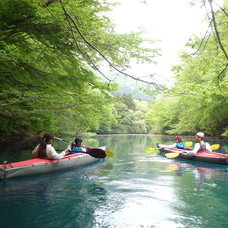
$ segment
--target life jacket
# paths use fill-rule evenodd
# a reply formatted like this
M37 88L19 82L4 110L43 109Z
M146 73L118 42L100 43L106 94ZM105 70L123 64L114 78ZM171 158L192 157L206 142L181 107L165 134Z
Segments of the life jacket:
M199 148L198 152L207 150L206 147L206 142L202 142L204 141L200 142L199 141L200 146L200 150Z
M72 143L71 146L71 151L74 152L84 152L83 147L79 147Z
M185 146L184 142L178 142L177 144L176 142L176 147L180 149L183 149Z

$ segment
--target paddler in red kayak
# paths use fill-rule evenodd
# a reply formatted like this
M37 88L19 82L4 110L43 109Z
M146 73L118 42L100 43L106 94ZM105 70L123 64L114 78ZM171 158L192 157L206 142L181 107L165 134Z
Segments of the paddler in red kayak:
M71 151L71 153L75 153L86 152L87 150L87 148L82 145L83 140L80 138L75 138L74 142L73 142L69 144L67 149Z
M53 146L52 145L53 139L54 141L54 137L52 134L48 133L45 133L43 137L43 141L38 145L36 147L33 151L32 153L33 157L37 158L52 159L59 160L63 158L67 153L68 155L69 150L67 149L61 152L62 153L57 153Z
M177 136L173 139L175 139L176 143L174 144L176 148L183 149L184 149L185 145L183 141L182 142L182 137L181 136Z
M190 155L194 155L198 152L202 151L206 151L204 150L212 152L211 148L209 144L210 143L208 143L204 141L205 135L203 132L198 132L195 137L195 139L197 143L195 145L193 150L188 152L186 152Z
M175 143L166 147L170 148L174 148L183 149L185 148L185 145L183 141L182 142L182 137L181 136L177 136L174 138L175 142Z

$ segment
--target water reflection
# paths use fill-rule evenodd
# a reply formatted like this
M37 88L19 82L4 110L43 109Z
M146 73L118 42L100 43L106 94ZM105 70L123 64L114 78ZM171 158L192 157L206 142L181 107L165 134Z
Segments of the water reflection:
M0 182L0 215L1 221L4 221L4 227L30 227L32 223L36 227L40 227L44 222L44 227L60 227L57 225L69 224L69 227L75 227L77 223L82 227L90 227L94 222L93 215L97 206L102 204L106 199L107 192L102 184L97 183L95 178L98 168L102 163L79 169L74 169L67 172L59 172L55 174L51 174L33 177L22 178Z
M144 153L146 147L153 146L157 143L169 143L172 139L146 136L102 136L89 141L94 145L106 145L108 149L115 153L115 157L105 159L105 162L96 164L78 169L73 169L46 175L16 179L0 183L0 218L3 223L4 227L30 227L32 223L34 227L75 227L79 228L92 227L190 227L226 227L228 220L226 213L228 209L228 170L226 166L182 160L168 159L156 153ZM58 144L59 147L66 144Z

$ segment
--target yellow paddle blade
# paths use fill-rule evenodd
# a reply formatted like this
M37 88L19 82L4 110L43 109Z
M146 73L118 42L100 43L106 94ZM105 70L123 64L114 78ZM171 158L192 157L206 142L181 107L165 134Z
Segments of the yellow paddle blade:
M173 164L169 164L166 168L166 169L174 171L178 171L180 169L177 165L172 163Z
M178 157L180 153L176 152L174 153L165 153L165 156L168 158L173 158Z
M106 150L105 149L106 156L109 157L113 157L114 156L113 152Z
M39 134L40 137L42 137L48 132L44 131L41 131Z
M220 148L220 145L218 144L214 144L210 146L212 147L211 148L212 150L216 150Z
M147 150L156 150L156 148L152 147L148 147Z
M190 141L186 142L185 143L186 148L187 147L191 147L193 143Z
M156 148L151 148L153 149L146 149L145 152L147 153L151 153L156 151Z

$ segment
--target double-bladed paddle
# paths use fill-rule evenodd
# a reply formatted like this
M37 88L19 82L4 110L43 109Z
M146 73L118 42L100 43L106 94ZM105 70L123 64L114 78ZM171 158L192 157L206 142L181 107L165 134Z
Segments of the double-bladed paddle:
M98 148L90 149L92 148L87 148L87 151L85 152L79 152L82 153L89 154L91 156L97 158L105 158L106 156L109 157L113 157L113 152L107 150L103 150ZM66 142L67 143L71 143L70 141L54 136L54 138L60 141ZM42 136L47 132L42 132L38 135ZM64 150L56 149L56 151L62 151ZM71 150L70 154L72 152Z
M210 146L212 150L216 150L220 148L220 144L214 144ZM187 142L184 144L188 147L191 147L193 143L190 141L188 142Z
M79 152L81 153L85 153L96 158L105 158L106 156L109 157L113 157L113 152L107 150L103 150L98 148L91 149L93 148L87 148L87 151L85 152ZM70 143L70 142L61 138L55 136L54 138L58 140L63 141L69 143Z
M157 148L152 147L148 147L145 151L147 153L152 153L157 151ZM193 143L190 141L189 141L185 143L186 148L187 147L191 147Z
M78 153L83 153L88 154L93 157L96 158L105 158L106 156L106 152L104 150L95 148L96 149L91 149L85 152L80 152ZM74 153L69 153L72 154Z
M105 158L106 156L106 154L104 150L95 148L96 149L91 149L85 152L82 151L78 152L68 151L70 153L66 154L66 156L69 155L79 153L89 154L91 156L95 158ZM62 151L64 150L56 149L56 151Z

